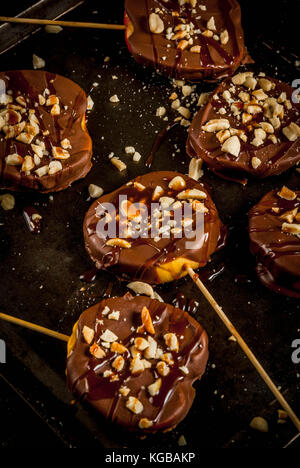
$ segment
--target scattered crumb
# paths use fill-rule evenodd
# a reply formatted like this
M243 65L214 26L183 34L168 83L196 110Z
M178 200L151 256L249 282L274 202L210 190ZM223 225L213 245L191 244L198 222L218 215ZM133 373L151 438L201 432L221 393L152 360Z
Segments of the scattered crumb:
M36 69L44 68L45 66L45 61L40 57L34 54L33 54L32 58L33 68Z
M114 156L110 158L111 163L121 172L127 169L127 168L126 164L117 157Z

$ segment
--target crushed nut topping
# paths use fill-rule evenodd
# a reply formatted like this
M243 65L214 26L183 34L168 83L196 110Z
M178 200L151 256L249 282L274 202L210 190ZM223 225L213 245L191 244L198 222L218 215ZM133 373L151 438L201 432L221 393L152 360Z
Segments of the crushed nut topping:
M120 343L113 341L115 342L112 342L110 347L111 351L115 352L119 354L122 354L128 351L126 347Z
M123 369L125 362L124 358L121 356L117 356L112 363L112 367L119 372Z
M180 176L176 176L170 181L168 186L172 189L178 191L183 189L186 187L186 183L184 179Z
M160 355L160 359L165 362L169 365L172 366L174 363L173 357L171 353L164 353Z
M117 249L134 249L136 245L135 234L137 228L144 233L142 237L151 237L156 244L163 238L178 238L194 229L198 215L210 212L207 206L209 200L205 189L201 190L202 185L194 183L184 175L175 175L165 179L161 182L163 186L157 185L151 188L136 180L126 183L124 191L124 197L120 202L115 215L118 222L118 230L114 231L114 235L118 233L119 237L104 239L105 246ZM140 282L133 282L128 285L138 294L144 294L161 301L160 297L155 293L151 287ZM190 163L194 178L201 176L202 160L195 159ZM98 214L96 208L96 216L108 225L113 217L102 214L100 202ZM196 200L202 200L202 204L195 203ZM130 187L129 198L126 187ZM158 202L151 205L153 201ZM201 188L192 188L196 186Z
M0 195L0 203L3 210L7 211L13 209L15 205L15 199L13 195L7 193L5 194Z
M298 209L296 207L295 209L287 211L278 217L281 219L291 224L294 220L297 215L297 213Z
M44 68L45 66L45 60L35 54L33 54L32 59L33 64L33 68L36 69Z
M130 393L130 389L129 388L125 386L121 386L119 390L119 392L122 396L126 396Z
M132 360L130 364L130 370L132 374L138 374L144 371L145 368L144 365L143 361L140 359L140 355L138 353Z
M110 162L121 172L127 169L127 165L117 157L115 156L114 156L110 158Z
M153 359L156 357L157 347L157 342L150 336L148 336L147 339L149 345L146 349L144 353L144 356L148 359Z
M155 13L151 13L149 17L149 27L151 32L155 34L159 34L163 32L164 30L164 24L163 20L159 17L159 15Z
M137 294L144 295L151 297L154 297L154 291L152 287L147 283L145 283L140 281L136 281L128 284L127 287Z
M256 157L253 157L251 160L252 167L255 169L257 169L261 164L262 163L260 159Z
M300 136L300 128L296 123L292 122L291 122L289 126L285 127L282 131L284 135L288 138L288 140L293 142L297 140Z
M108 315L108 319L113 320L114 320L118 321L120 316L120 312L118 311L113 311Z
M134 342L136 349L140 350L138 351L144 351L148 346L149 348L149 343L146 339L141 337L136 337L138 338L135 338Z
M158 394L162 384L162 379L160 378L158 378L155 382L147 386L150 395L153 396L157 395Z
M178 352L179 348L179 343L177 337L174 333L168 333L164 335L164 339L166 344L168 348L172 351Z
M190 374L189 373L189 371L187 367L185 366L180 366L179 369L186 375Z
M142 327L131 327L131 330L137 333L137 336L131 338L129 349L120 343L119 344L117 335L107 328L101 329L97 332L97 337L93 329L85 325L81 331L85 341L89 346L89 352L93 358L101 360L106 357L109 368L106 367L101 376L111 382L120 382L117 392L121 398L125 398L125 405L127 409L135 414L141 414L144 409L144 405L140 399L130 394L132 390L128 382L129 379L138 377L142 372L147 372L153 377L142 390L145 390L145 395L152 404L152 398L159 394L164 381L163 379L167 377L176 360L180 364L180 358L173 354L179 352L179 337L173 332L163 333L161 347L158 347L158 343L152 336L155 332L150 313L148 308L144 306L141 312ZM110 320L112 314L119 311L111 310L108 306L104 306L101 311L101 317L105 320ZM153 425L153 421L148 420L146 417L142 417L137 424L142 429L147 429ZM184 364L177 368L185 375L189 374L189 369ZM97 326L103 326L104 320L96 319ZM101 339L101 346L97 343ZM114 354L110 360L111 353L116 353ZM128 377L128 370L131 372ZM139 336L140 332L144 336ZM160 317L156 315L157 320Z
M102 196L104 191L103 190L100 186L94 184L90 184L88 188L89 194L91 198L98 198Z
M196 189L190 189L182 191L178 194L178 198L179 200L196 199L206 199L207 197L206 193L200 190Z
M91 354L98 359L102 359L105 355L106 354L105 352L98 344L94 343L89 349Z
M229 137L223 144L221 148L222 152L226 152L236 157L239 155L241 147L240 141L238 137L236 136L231 136L233 137Z
M186 9L190 9L198 21L201 17L201 15L196 15L197 0L179 0L179 11L175 10L171 12L172 16L177 18L175 24L167 27L161 17L162 9L154 7L148 18L149 28L153 34L162 34L169 42L166 49L176 48L183 50L187 50L192 53L201 54L201 42L199 38L201 34L207 37L210 37L217 42L221 43L224 48L229 41L229 34L228 30L219 28L217 24L214 15L207 19L204 27L200 26L199 21L197 25L192 21L188 22L186 16ZM200 4L199 9L206 12L207 7ZM164 56L161 60L165 60Z
M139 422L139 427L142 429L147 429L151 427L152 425L153 427L153 421L152 421L147 418L141 418Z
M285 222L282 224L282 228L281 228L283 232L295 235L296 236L300 237L300 224L293 223L289 223Z
M189 177L197 181L203 176L203 169L202 171L203 160L200 158L192 158L189 165L189 174L188 172Z
M106 329L104 333L100 336L101 340L111 343L117 341L118 337L111 331L108 329Z
M203 126L202 127L203 130L207 132L216 132L222 130L228 129L230 126L230 124L228 120L226 119L213 119L208 122Z
M60 161L51 161L48 166L48 174L51 175L52 175L62 170L62 165Z
M156 367L158 372L161 376L165 376L169 374L170 370L169 366L163 361L159 361Z
M69 150L73 148L70 141L67 137L55 144L49 140L50 131L43 128L43 119L48 112L54 120L65 111L66 107L62 106L60 97L54 94L50 94L50 90L46 89L35 97L27 97L27 95L22 95L19 90L13 92L9 89L4 93L0 95L0 130L4 135L4 139L14 139L26 146L24 155L22 147L22 154L14 153L10 154L6 157L5 161L7 165L18 167L20 171L28 175L33 174L37 177L55 174L63 169L63 165L51 160L52 157L57 160L67 160L71 156ZM49 159L46 165L43 158ZM42 160L44 164L40 167Z

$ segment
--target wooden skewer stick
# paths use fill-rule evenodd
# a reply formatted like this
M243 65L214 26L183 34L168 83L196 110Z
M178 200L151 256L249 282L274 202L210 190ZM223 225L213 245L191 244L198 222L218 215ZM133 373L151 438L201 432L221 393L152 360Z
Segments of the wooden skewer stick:
M35 331L58 339L66 342L69 340L69 336L66 335L52 330L44 327L12 316L2 313L0 313L0 319L2 319L8 322L10 322L24 327Z
M31 24L44 25L55 25L65 27L88 28L96 29L115 30L123 30L127 29L125 25L106 24L101 23L81 22L77 22L54 20L40 19L24 18L8 17L4 16L0 16L0 22L19 23Z
M207 300L216 312L219 317L233 336L235 337L238 343L250 361L282 407L287 413L300 433L300 421L286 400L262 366L234 326L202 282L192 268L188 267L187 268L188 273L194 282L198 287Z
M187 268L188 273L208 301L214 309L232 335L235 337L238 343L257 371L282 407L287 413L297 429L300 433L300 421L288 403L269 376L241 336L221 308L214 299L192 268L188 267ZM69 340L69 336L35 324L0 312L0 318L8 322L16 324L35 331L58 339L66 342Z

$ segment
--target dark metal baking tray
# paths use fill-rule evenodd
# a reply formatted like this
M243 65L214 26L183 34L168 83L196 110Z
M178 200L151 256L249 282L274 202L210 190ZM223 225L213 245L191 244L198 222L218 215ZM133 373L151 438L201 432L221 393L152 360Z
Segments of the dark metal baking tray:
M82 224L84 215L90 204L87 188L90 183L99 184L108 192L148 169L144 165L156 135L166 123L154 116L158 105L168 106L170 80L135 63L127 50L122 32L66 29L56 35L49 35L42 29L1 56L1 70L30 68L33 52L45 59L47 69L73 79L89 93L95 81L100 85L90 93L96 105L88 117L88 128L93 139L94 165L86 179L73 184L71 188L53 196L30 193L16 193L16 208L9 212L0 212L0 310L5 312L65 333L70 333L73 323L84 309L100 300L108 285L113 281L113 295L126 293L126 286L107 273L101 273L94 282L84 285L78 277L92 266L83 245ZM148 449L178 449L178 438L184 434L189 451L212 447L259 448L278 448L286 446L297 432L291 423L277 424L278 405L237 344L228 340L229 334L189 278L159 287L158 291L166 301L172 301L178 290L200 302L196 318L204 325L210 337L210 357L207 371L200 382L196 383L197 395L189 415L174 431L137 441L135 436L116 429L85 407L71 403L72 397L65 385L65 344L6 323L0 322L0 337L7 343L7 364L0 364L0 381L4 392L0 398L1 417L6 421L6 430L0 440L2 446L36 446L36 440L42 440L43 447L137 447ZM291 361L292 341L299 336L299 301L275 294L259 284L254 269L255 263L249 251L247 227L247 211L268 191L283 184L299 189L299 174L293 168L285 174L262 181L251 180L246 187L220 179L206 170L203 180L211 187L213 197L223 220L231 228L227 247L215 255L206 269L208 275L224 263L224 271L207 285L299 415L300 411L299 392L299 366ZM271 10L261 2L242 2L244 28L249 51L256 62L256 67L290 83L299 76L296 66L298 44L295 37L298 2L283 0L277 12L275 5ZM152 170L170 169L187 173L189 160L185 151L186 129L177 126L167 138L159 150ZM121 23L123 15L122 1L102 2L89 0L67 15L63 19ZM14 399L27 405L42 426L39 439L21 436L14 427L19 421ZM41 234L33 235L27 230L22 214L23 206L35 205L43 217ZM265 434L249 429L249 421L256 415L266 416L271 429ZM107 159L111 151L128 162L127 172L119 173ZM141 163L130 162L123 150L126 145L132 145L144 156ZM111 94L117 94L121 100L118 106L108 102ZM199 92L213 89L212 85L198 83ZM299 448L299 438L288 446ZM16 14L7 5L4 14ZM174 145L181 151L173 157ZM106 56L110 57L110 62L103 62ZM0 41L6 40L1 32Z

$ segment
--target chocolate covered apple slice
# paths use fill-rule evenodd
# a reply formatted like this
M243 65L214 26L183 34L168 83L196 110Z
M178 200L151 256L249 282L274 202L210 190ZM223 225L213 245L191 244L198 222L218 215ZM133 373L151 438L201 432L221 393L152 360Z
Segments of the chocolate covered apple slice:
M287 84L262 74L256 75L252 72L242 72L222 83L218 86L203 109L196 115L189 130L187 145L187 150L190 156L202 158L211 170L225 177L233 179L239 179L249 175L262 178L281 173L296 164L300 161L300 102L293 98L294 89Z
M132 431L154 432L171 430L186 416L196 395L192 384L204 374L208 356L208 337L203 327L186 312L172 306L144 296L133 297L129 293L122 297L117 297L103 300L83 313L74 327L68 346L67 375L69 387L76 397L89 403L93 408L110 421Z
M249 214L249 224L250 246L252 253L257 257L257 271L259 279L264 285L273 290L285 295L300 298L300 191L294 191L284 186L278 190L274 190L265 195L262 199L256 206L252 208Z
M172 77L194 81L205 80L214 81L233 74L246 55L243 31L241 24L241 11L237 0L164 0L125 0L125 9L126 39L130 51L136 61L144 65L151 65L161 72Z
M187 176L173 172L153 172L138 177L111 193L101 197L92 204L85 217L83 229L86 249L98 269L107 269L124 279L140 279L151 284L172 281L186 275L186 265L197 268L205 265L223 240L222 225L212 199L203 185Z
M85 125L85 114L87 107L87 99L84 91L74 82L57 74L43 71L23 70L0 72L0 187L15 190L27 188L44 192L57 191L67 188L72 182L85 176L91 168L92 142Z

